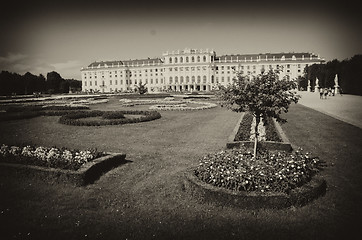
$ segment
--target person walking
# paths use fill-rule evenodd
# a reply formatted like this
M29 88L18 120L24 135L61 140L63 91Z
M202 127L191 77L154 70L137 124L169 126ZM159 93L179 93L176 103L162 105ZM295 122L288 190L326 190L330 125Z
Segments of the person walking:
M324 93L323 91L324 95L324 98L327 99L328 91L328 89L326 88L324 88Z

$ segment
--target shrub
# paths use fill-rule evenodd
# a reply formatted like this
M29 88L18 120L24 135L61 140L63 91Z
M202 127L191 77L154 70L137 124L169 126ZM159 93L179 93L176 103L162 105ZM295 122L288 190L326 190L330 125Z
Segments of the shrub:
M116 111L110 111L108 112L104 112L102 116L103 118L108 119L118 119L125 118L124 114L122 112Z
M251 124L253 119L252 113L246 112L241 122L237 133L235 137L234 141L249 141L250 139Z
M237 149L222 151L214 154L210 154L202 158L199 165L194 172L200 180L218 187L221 187L235 191L280 192L288 193L291 190L304 184L310 180L321 168L322 164L318 157L314 157L309 153L303 153L301 149L292 153L261 150L255 159L252 153L244 148L241 149Z
M71 113L67 115L60 117L59 122L65 124L69 125L84 126L94 126L111 125L115 125L131 123L135 123L154 120L161 117L160 113L153 111L118 111L117 115L118 114L122 114L143 115L138 118L125 118L109 119L89 120L83 119L81 118L96 117L102 117L106 112L94 110L95 111L80 111L76 113Z

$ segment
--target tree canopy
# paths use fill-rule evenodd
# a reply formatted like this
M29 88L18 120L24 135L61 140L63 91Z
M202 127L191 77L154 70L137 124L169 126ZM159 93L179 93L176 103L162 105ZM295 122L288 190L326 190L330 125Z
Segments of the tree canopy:
M232 83L226 87L220 86L219 96L222 102L233 111L238 112L248 112L252 113L256 120L255 133L254 156L256 156L258 132L258 126L262 118L265 124L269 117L275 118L279 122L286 123L286 119L282 118L280 114L288 112L289 106L292 102L297 103L300 97L295 91L296 83L292 81L284 80L279 80L278 74L271 70L268 72L257 76L253 78L250 78L239 74L237 78Z
M63 79L59 73L53 71L47 74L47 79L41 74L38 76L31 74L33 73L28 72L23 75L6 71L2 71L0 74L0 82L1 86L0 91L0 95L11 95L15 94L19 95L26 94L33 94L34 92L51 93L67 93L71 90L77 89L79 92L81 89L81 81L76 80L72 79Z
M288 111L289 106L292 102L297 103L300 97L296 93L294 89L296 88L296 82L284 80L279 80L278 74L271 70L265 74L261 74L252 79L241 75L236 78L233 83L226 87L220 87L219 95L223 103L234 111L239 112L249 111L256 117L264 117L262 118L272 117L281 122L286 122L286 119L281 118L281 114Z

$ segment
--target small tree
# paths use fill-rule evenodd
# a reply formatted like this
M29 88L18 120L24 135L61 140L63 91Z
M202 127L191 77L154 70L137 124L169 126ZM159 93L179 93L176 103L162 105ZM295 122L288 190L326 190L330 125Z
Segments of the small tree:
M142 84L142 82L138 82L140 83L137 85L135 85L135 91L142 95L143 94L147 92L149 90L146 88L146 84Z
M256 157L258 136L258 128L261 118L263 118L265 124L269 117L275 118L278 122L285 123L286 119L281 118L282 112L287 112L290 104L293 102L297 103L300 97L300 96L296 94L294 90L296 86L295 82L284 80L279 80L278 74L271 70L268 72L257 76L252 79L239 74L237 78L234 82L226 87L220 86L219 96L222 102L233 111L238 112L243 112L248 111L256 118L254 148L254 157Z

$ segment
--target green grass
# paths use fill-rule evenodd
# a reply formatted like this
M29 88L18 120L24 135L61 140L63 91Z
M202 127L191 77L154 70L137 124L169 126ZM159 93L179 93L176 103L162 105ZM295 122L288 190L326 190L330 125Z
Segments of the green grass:
M291 142L321 157L329 165L322 173L327 181L328 189L326 195L301 208L292 208L281 210L260 210L252 211L201 204L183 190L183 171L198 164L199 158L205 154L223 149L240 115L219 107L202 111L180 112L162 112L162 118L154 121L127 125L92 127L67 126L57 123L59 117L45 116L21 120L0 122L0 141L12 144L30 142L39 145L49 146L53 145L79 149L96 148L101 151L124 152L130 162L107 173L93 184L85 187L75 187L64 184L53 185L0 168L0 232L4 239L13 237L26 238L43 239L203 239L331 239L343 237L348 238L351 234L360 233L360 229L355 227L361 214L361 153L362 130L299 105L293 105L286 116L289 122L282 126ZM91 109L108 110L127 110L119 107L119 100L112 100L108 104L94 105ZM133 109L147 109L147 107L138 106Z

